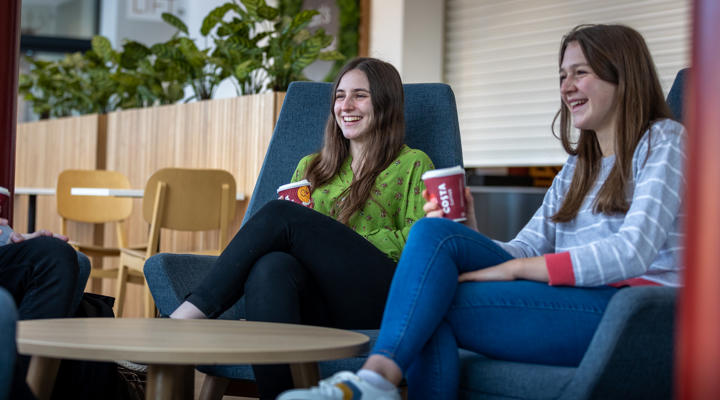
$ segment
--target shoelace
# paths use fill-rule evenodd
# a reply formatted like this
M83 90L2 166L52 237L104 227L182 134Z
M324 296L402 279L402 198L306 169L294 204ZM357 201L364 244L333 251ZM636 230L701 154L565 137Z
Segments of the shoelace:
M345 381L352 381L356 380L355 375L351 373L342 372L334 375L330 378L319 382L319 386L312 389L313 392L319 394L324 397L330 399L343 399L343 392L335 384Z
M324 382L320 382L318 387L314 388L316 392L321 395L325 398L332 399L342 399L342 391L336 387L334 383Z

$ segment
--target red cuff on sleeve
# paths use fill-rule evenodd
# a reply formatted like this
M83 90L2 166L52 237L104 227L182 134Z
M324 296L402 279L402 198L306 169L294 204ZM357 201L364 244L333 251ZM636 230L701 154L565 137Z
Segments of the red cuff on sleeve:
M549 285L553 286L560 285L567 285L571 286L575 284L575 279L573 270L571 257L569 252L564 252L560 253L548 254L544 256L549 277Z

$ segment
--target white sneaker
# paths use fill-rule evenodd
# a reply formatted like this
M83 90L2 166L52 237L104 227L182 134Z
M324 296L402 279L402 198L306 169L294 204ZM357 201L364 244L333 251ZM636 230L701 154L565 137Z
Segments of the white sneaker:
M319 382L319 386L307 389L298 389L287 391L280 395L276 400L401 400L399 393L396 389L390 390L384 390L376 387L363 380L354 373L347 371L343 371L337 373L330 377Z

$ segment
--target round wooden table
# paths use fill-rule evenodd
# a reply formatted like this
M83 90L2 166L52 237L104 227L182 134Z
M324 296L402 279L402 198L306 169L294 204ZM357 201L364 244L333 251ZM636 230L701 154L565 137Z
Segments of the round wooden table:
M192 399L194 381L192 377L194 365L211 364L259 364L290 363L296 386L306 387L318 381L317 361L346 358L351 357L367 349L369 338L359 333L329 328L287 324L218 320L193 320L109 318L67 318L23 321L18 322L17 343L19 353L32 356L27 381L38 398L42 400L50 397L60 359L75 359L99 361L128 360L148 365L146 399Z

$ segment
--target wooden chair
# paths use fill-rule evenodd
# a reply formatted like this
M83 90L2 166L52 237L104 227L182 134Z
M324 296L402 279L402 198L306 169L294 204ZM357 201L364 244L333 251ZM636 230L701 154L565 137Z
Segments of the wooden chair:
M150 225L147 247L144 252L130 249L121 249L120 262L117 275L117 285L115 311L116 317L121 317L123 313L126 286L128 282L144 285L144 315L149 318L155 316L155 306L143 274L144 261L159 251L160 232L162 228L187 231L219 230L218 248L194 253L217 255L224 249L228 241L228 228L235 215L235 206L236 186L234 178L229 172L222 170L175 168L165 168L154 173L146 184L143 200L143 217Z
M59 174L56 188L57 210L61 218L61 234L68 235L67 225L68 221L96 224L115 223L117 239L117 247L106 247L101 245L70 242L77 250L92 258L96 263L95 267L91 269L90 278L109 278L113 279L117 278L118 268L103 269L101 265L97 265L97 261L101 262L104 257L120 257L120 248L128 248L125 221L130 215L132 211L132 199L128 198L71 195L70 191L72 187L95 187L125 189L130 189L130 184L126 176L119 172L103 170L65 170Z

